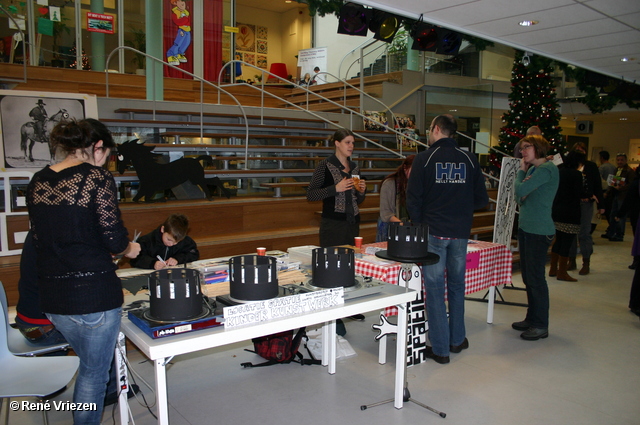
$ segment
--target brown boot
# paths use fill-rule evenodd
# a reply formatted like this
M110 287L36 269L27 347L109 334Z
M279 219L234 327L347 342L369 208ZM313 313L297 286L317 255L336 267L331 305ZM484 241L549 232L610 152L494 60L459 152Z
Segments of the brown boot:
M573 271L577 269L576 258L577 257L568 257L569 261L568 262L567 271Z
M569 275L567 272L567 267L569 259L570 258L566 257L559 256L558 261L557 281L558 280L563 281L576 282L577 280Z
M558 254L552 252L551 254L550 265L549 276L552 277L556 276L557 274Z
M581 270L579 271L579 275L588 275L590 272L590 260L587 260L583 259L583 264Z

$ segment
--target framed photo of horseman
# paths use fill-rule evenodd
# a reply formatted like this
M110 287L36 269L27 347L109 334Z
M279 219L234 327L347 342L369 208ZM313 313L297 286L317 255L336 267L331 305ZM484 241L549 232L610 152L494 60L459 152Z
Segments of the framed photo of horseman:
M49 143L49 133L58 122L71 119L97 118L97 100L94 95L8 90L0 90L0 144L2 148L4 163L2 168L11 170L28 169L40 169L47 165L57 162Z

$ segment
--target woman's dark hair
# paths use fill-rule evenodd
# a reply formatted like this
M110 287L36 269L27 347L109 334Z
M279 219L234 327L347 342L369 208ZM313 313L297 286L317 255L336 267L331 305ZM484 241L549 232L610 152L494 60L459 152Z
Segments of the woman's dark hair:
M585 155L578 151L572 150L564 156L563 161L564 166L570 169L578 169L581 164L584 164L585 159L586 159Z
M90 118L86 119L78 120L72 119L68 121L61 122L54 127L51 133L51 141L53 149L60 149L68 155L69 154L79 149L84 151L94 145L101 140L103 141L103 149L112 149L116 147L110 132L104 124L97 120Z
M350 130L342 128L336 131L331 137L329 141L330 144L334 144L337 140L339 142L341 141L345 138L349 136L355 137L354 133Z
M550 146L549 142L542 136L536 135L530 135L520 140L520 147L522 147L522 142L526 142L532 145L535 152L535 158L545 158Z
M383 183L386 180L391 178L395 179L396 188L396 192L399 196L399 200L401 205L406 205L406 190L408 182L408 179L406 174L406 170L411 168L416 155L410 155L405 158L401 165L397 168L395 172L387 176L383 179Z

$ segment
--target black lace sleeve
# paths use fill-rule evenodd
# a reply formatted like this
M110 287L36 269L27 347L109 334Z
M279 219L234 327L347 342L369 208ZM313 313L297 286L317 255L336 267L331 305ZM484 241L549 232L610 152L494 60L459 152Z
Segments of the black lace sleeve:
M128 244L128 233L122 221L117 199L117 191L115 182L112 175L106 170L101 168L95 168L90 176L88 180L95 184L96 195L94 200L95 204L95 208L98 218L98 224L100 227L103 241L109 248L112 253L119 253L125 250ZM88 183L87 187L92 186Z

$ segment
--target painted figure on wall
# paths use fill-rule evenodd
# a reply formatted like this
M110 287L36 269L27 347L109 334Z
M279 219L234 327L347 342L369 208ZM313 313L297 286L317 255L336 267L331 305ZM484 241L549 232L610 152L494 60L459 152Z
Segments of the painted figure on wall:
M172 65L178 65L181 63L186 63L187 59L185 53L191 42L191 22L190 13L186 8L186 0L170 0L171 5L173 6L171 10L172 14L171 16L174 23L178 28L176 37L173 45L167 50L167 62Z

